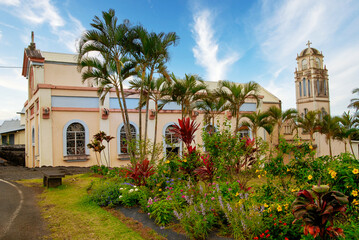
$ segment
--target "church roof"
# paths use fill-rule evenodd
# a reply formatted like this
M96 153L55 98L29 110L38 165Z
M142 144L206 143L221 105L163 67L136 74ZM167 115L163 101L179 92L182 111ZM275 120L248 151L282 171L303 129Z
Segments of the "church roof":
M25 129L25 125L21 125L20 122L21 121L17 119L15 120L5 120L1 126L0 127L0 134L4 133L15 132L20 130L24 130Z
M318 55L322 55L320 51L314 48L310 47L311 48L307 48L303 50L302 51L299 55L298 57L302 57L304 56L313 54Z

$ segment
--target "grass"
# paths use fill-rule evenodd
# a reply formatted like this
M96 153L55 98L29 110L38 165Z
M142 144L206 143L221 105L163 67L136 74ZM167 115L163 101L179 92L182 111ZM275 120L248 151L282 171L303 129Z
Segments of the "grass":
M42 214L48 225L51 232L49 239L130 239L161 239L156 233L145 230L147 235L143 236L143 229L140 225L134 228L130 219L122 218L117 214L115 217L111 212L104 209L91 202L86 198L87 194L87 188L95 179L86 175L76 175L72 176L68 176L63 179L63 185L56 188L50 188L43 191L40 195L40 199L39 204L42 210ZM42 179L24 180L21 183L28 186L37 187L42 187Z

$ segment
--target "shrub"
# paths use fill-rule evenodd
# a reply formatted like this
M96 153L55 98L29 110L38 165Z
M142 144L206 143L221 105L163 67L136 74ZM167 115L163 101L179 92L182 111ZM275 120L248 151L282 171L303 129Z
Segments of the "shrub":
M100 182L94 185L92 190L89 195L90 199L91 200L100 206L107 206L112 207L119 204L120 202L119 198L120 194L119 188L119 184L115 182L109 181L100 181Z

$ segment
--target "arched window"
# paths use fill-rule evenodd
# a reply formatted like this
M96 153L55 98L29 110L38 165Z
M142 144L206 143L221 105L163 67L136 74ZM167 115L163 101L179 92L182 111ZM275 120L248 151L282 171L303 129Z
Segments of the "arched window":
M89 131L87 126L86 123L81 120L77 119L73 119L66 123L63 129L63 155L66 156L75 156L88 155L89 153L89 148L88 150L87 145L89 142Z
M122 123L122 127L120 128L119 137L119 146L120 154L125 154L129 153L128 144L130 143L128 142L126 136L125 127ZM134 124L130 124L130 128L131 136L132 140L136 140L137 134L137 130Z
M320 59L318 58L316 58L316 67L319 68L320 68L321 63L320 65Z
M164 128L164 149L165 155L166 157L172 154L175 155L180 155L181 153L181 148L180 139L170 130L174 128L175 124L176 123L168 123L170 124L166 124Z
M303 78L303 95L306 96L306 91L307 93L306 86L306 80L307 79Z
M306 108L304 108L304 116L306 116L308 112L308 109Z
M327 90L326 81L324 78L323 83L323 91L324 95L327 95Z
M299 83L299 92L301 98L302 96L302 85L300 81Z
M32 146L35 146L35 129L33 126L32 131L32 136L31 134L32 140Z
M66 151L67 155L85 155L85 150L86 146L85 141L85 129L83 125L81 123L75 122L76 123L72 123L67 127L66 134Z
M251 132L249 127L245 126L241 126L238 131L238 134L240 138L247 137L251 138Z
M216 127L210 124L209 124L205 127L205 130L209 135L213 135L216 131L217 133L217 131Z
M311 94L310 80L308 80L308 96L312 95Z
M302 61L302 70L306 70L308 68L307 61L308 60L304 59Z

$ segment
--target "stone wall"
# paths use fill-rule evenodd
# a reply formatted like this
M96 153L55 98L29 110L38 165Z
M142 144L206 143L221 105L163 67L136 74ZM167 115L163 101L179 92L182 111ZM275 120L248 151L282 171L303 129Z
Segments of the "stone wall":
M18 165L25 166L25 145L1 145L0 148L0 157L8 161L8 163L14 165Z

